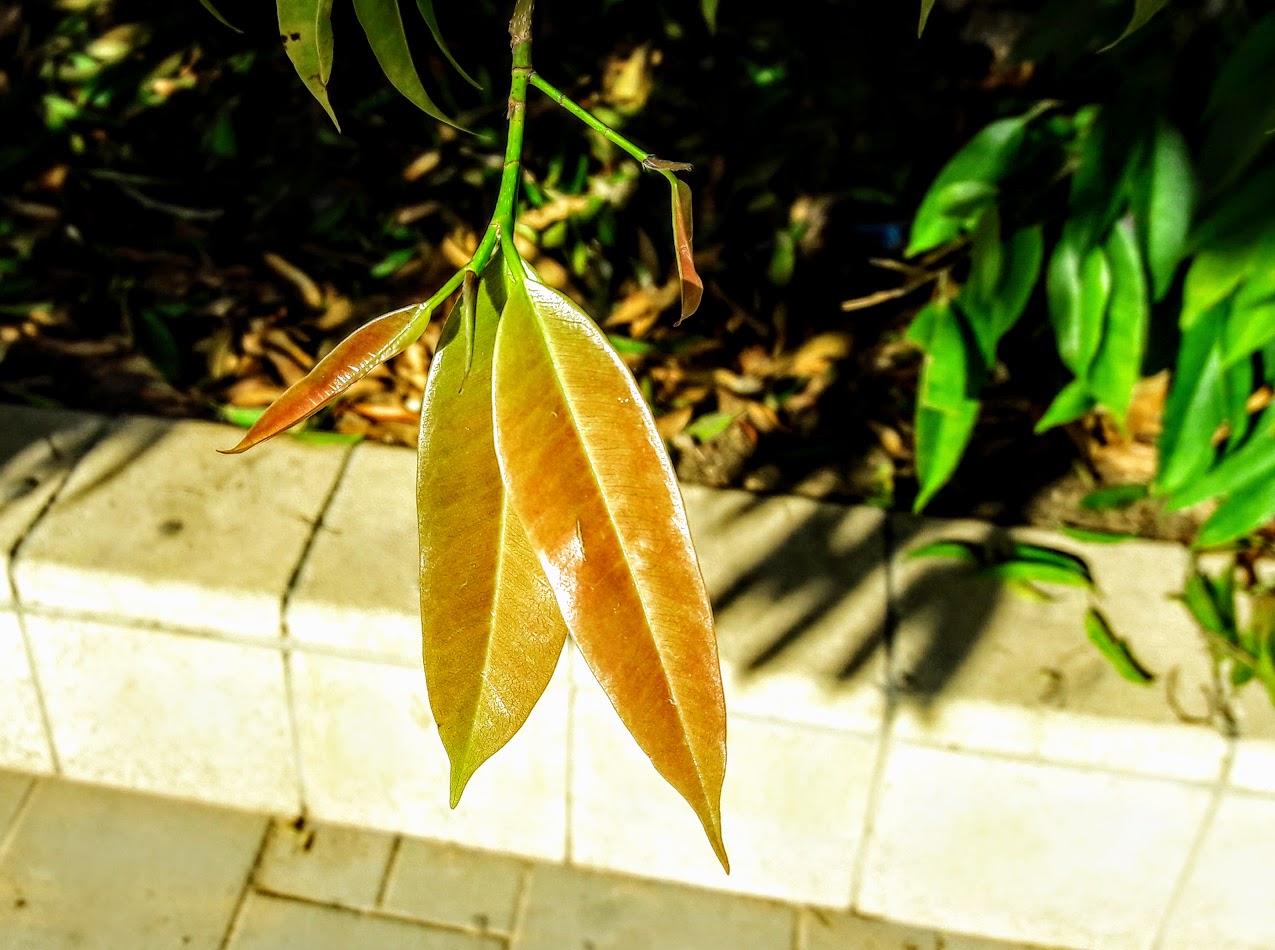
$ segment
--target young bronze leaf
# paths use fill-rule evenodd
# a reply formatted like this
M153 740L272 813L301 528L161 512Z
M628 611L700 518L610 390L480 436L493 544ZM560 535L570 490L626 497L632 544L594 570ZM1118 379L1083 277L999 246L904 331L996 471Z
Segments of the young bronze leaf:
M721 830L720 799L725 767L725 710L712 614L693 547L677 482L646 404L629 373L593 322L559 293L531 279L513 286L498 329L494 375L496 452L509 497L548 576L567 625L582 654L625 725L661 775L686 799L698 816L724 868L728 866Z
M431 708L452 767L450 798L454 808L473 773L521 728L551 678L565 643L566 629L549 583L506 496L495 455L492 416L492 359L498 316L502 262L495 260L478 288L474 321L466 319L463 302L452 311L428 377L420 432L417 500L421 558L421 595L424 666Z
M405 32L398 0L354 0L355 12L378 62L387 78L403 95L428 115L447 124L460 128L455 122L444 115L425 90L413 63Z
M333 50L333 33L330 19L332 0L278 0L277 7L280 35L289 58L302 81L327 113L339 130L340 126L329 100L327 88L331 73Z
M672 191L672 216L678 271L681 284L681 314L677 324L691 315L699 308L703 293L703 284L695 269L692 246L693 223L692 216L692 195L689 186L666 170L663 175L669 180Z
M278 434L309 417L333 398L380 364L401 352L423 332L431 313L420 305L413 305L386 314L361 327L340 343L303 378L292 385L272 403L233 449L223 450L223 454L238 454Z

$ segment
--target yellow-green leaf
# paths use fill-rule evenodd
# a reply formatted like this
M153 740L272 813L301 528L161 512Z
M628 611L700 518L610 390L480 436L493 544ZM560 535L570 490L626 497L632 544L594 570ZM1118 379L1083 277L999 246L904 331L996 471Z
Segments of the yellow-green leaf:
M1143 27L1157 13L1167 4L1168 0L1135 0L1133 13L1130 21L1121 35L1104 49L1109 49L1119 43L1130 35Z
M299 77L330 117L339 130L340 126L329 100L327 88L331 73L333 50L333 33L331 23L332 0L278 0L277 7L280 36L286 51Z
M922 35L931 12L936 0L921 0L920 16L918 26L918 37Z
M461 128L436 106L425 90L413 63L399 7L398 0L353 0L356 14L377 60L386 76L395 88L425 113L442 122Z
M513 285L500 323L495 356L494 397L497 456L510 499L547 574L568 627L583 656L623 722L660 774L684 797L697 814L723 867L728 867L721 829L720 799L725 767L725 709L712 613L694 551L677 482L650 413L632 377L594 323L561 294L531 279Z
M212 2L212 0L200 0L201 5L214 17L221 23L236 32L242 33L243 31L231 24Z
M274 436L309 417L333 398L380 364L401 352L422 333L431 314L421 305L413 305L386 314L361 327L340 343L303 378L292 385L267 408L238 445L222 454L238 454Z
M472 323L459 303L447 322L429 375L422 414L417 499L421 562L421 596L424 668L431 708L451 764L451 803L454 808L474 771L520 730L551 678L565 643L566 629L549 583L509 502L500 475L494 445L492 410L492 362L499 308L503 304L502 263L497 257L478 287Z

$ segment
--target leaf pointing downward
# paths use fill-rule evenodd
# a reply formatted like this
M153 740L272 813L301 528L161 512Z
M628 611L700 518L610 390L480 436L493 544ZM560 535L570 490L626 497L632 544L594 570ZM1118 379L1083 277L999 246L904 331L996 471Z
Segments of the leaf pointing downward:
M451 803L454 808L474 771L519 731L553 675L567 634L549 583L507 499L498 468L493 441L491 380L498 308L504 299L499 276L503 266L497 257L479 286L472 323L459 303L450 316L428 378L422 417L418 479L418 526L420 531L423 656L430 704L452 767Z
M693 258L692 239L693 232L692 195L690 188L670 171L662 171L672 187L672 215L677 263L681 288L681 315L677 323L692 315L699 307L703 293L703 284L696 271Z
M418 304L387 313L361 327L340 343L303 378L292 385L268 407L238 445L222 454L238 454L274 436L307 418L340 393L380 364L401 352L422 333L431 313Z
M280 35L289 58L302 81L331 118L339 131L340 127L328 97L327 86L331 74L333 50L333 33L330 19L332 0L278 0L277 7Z
M595 325L561 294L530 279L512 287L498 330L494 375L494 402L497 457L509 497L548 576L567 626L582 654L625 725L656 768L695 810L723 867L728 867L721 831L720 799L725 767L725 711L711 610L696 559L677 483L650 414L631 376Z
M445 123L460 128L436 106L422 85L412 60L399 7L398 0L354 0L355 12L378 62L387 78L404 96L429 115Z

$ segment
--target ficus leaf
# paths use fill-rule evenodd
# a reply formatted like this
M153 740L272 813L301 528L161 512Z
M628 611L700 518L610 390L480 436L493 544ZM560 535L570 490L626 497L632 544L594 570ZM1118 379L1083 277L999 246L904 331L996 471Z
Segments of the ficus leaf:
M353 0L355 12L378 62L387 78L406 98L431 117L457 128L461 128L437 107L424 89L413 63L402 20L398 0Z
M339 130L340 126L329 100L327 87L331 72L334 41L331 20L332 0L276 0L280 35L286 52L298 75L311 93L324 109Z
M1147 22L1167 4L1168 0L1135 0L1133 13L1130 21L1121 35L1103 50L1109 49L1122 41L1130 35L1143 27Z
M225 26L237 32L244 32L229 22L214 4L211 0L200 0L201 5L214 17Z
M1083 380L1073 380L1057 394L1044 414L1034 427L1034 432L1039 434L1060 425L1064 425L1077 419L1094 408L1097 403L1089 392Z
M921 0L920 15L918 27L918 38L922 35L927 22L936 0Z
M1181 133L1163 118L1157 122L1151 139L1147 167L1137 184L1139 199L1137 208L1139 229L1151 279L1153 298L1158 303L1168 291L1184 251L1195 202L1195 183L1189 150Z
M1141 685L1148 685L1154 681L1154 677L1135 657L1126 641L1118 637L1103 614L1091 607L1086 613L1084 623L1087 636L1117 672L1126 680Z
M1090 373L1090 390L1095 397L1113 413L1119 425L1123 426L1129 409L1134 385L1140 377L1148 330L1149 302L1142 258L1131 221L1126 219L1115 224L1105 245L1106 253L1111 265L1111 292L1102 339Z
M689 186L670 171L661 171L670 183L672 194L672 216L675 248L681 291L681 315L677 323L692 315L699 307L703 293L703 284L696 271L693 256L692 239L693 233L692 196Z
M481 85L471 77L460 65L453 55L442 34L433 5L433 0L417 0L418 7L436 44L450 64L463 79L475 88L482 89Z
M421 305L412 305L384 315L361 327L341 342L303 378L292 385L267 408L238 445L222 454L238 454L274 436L307 418L340 393L380 364L401 352L423 332L431 313Z
M496 258L475 290L473 311L461 299L449 318L430 369L422 410L417 487L417 505L421 560L421 600L424 668L430 705L451 764L451 803L454 808L473 773L521 728L550 681L565 642L566 629L548 581L509 502L496 460L492 410L492 363L499 309L504 303L501 259Z
M987 565L976 572L978 576L994 578L1000 580L1013 580L1081 587L1092 587L1091 581L1071 568L1057 564L1040 561L1014 560Z
M1081 275L1082 255L1075 243L1064 235L1057 244L1051 257L1046 276L1046 291L1049 314L1053 325L1059 354L1064 364L1078 376L1083 376L1085 361L1082 357L1081 328L1082 324L1082 284Z
M1221 373L1219 329L1225 323L1228 307L1224 305L1197 322L1182 334L1172 379L1172 385L1166 401L1161 432L1157 444L1159 459L1156 487L1161 493L1171 493L1196 480L1208 469L1214 458L1214 449L1209 437L1227 416Z
M720 797L725 768L725 710L712 614L696 558L677 482L651 415L632 377L593 322L561 294L529 278L513 286L497 332L494 378L495 436L499 465L511 502L552 585L564 619L582 655L626 727L660 773L693 807L724 867L728 867L721 829Z
M1271 405L1263 414L1250 438L1241 446L1226 456L1204 475L1185 484L1167 501L1166 510L1175 511L1223 494L1244 493L1252 487L1275 479L1275 405Z
M969 394L981 369L980 358L962 326L959 312L947 302L932 303L914 318L914 325L924 323L927 331L926 354L922 364L915 419L916 467L919 489L913 511L920 511L952 476L969 441L979 410L979 402Z

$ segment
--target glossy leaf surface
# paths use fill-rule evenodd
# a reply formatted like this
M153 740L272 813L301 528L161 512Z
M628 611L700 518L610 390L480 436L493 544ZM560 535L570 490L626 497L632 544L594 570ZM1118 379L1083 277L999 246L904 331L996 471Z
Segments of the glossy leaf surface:
M1154 681L1154 677L1135 657L1126 641L1117 635L1103 614L1091 607L1086 614L1084 623L1087 637L1122 677L1130 682L1141 685L1148 685Z
M1151 138L1148 165L1141 182L1138 213L1140 234L1151 279L1153 299L1158 302L1168 292L1183 254L1195 202L1195 183L1189 150L1181 133L1166 121L1160 119Z
M920 341L926 352L922 365L915 421L916 465L919 488L913 511L920 511L952 476L970 438L979 410L979 401L969 395L975 387L974 379L981 371L981 359L962 326L960 314L949 303L931 303L913 319L918 332L909 336Z
M550 680L561 655L567 632L547 579L508 500L496 461L492 412L492 366L499 306L503 304L502 263L497 257L478 286L471 320L460 302L450 315L429 373L422 414L417 489L417 504L421 559L421 597L424 669L431 708L451 764L451 803L454 808L472 774L522 727Z
M1218 344L1219 326L1226 318L1226 307L1199 321L1183 333L1164 413L1162 430L1157 445L1160 457L1156 484L1159 492L1173 492L1192 481L1209 468L1215 453L1209 437L1228 415L1222 387L1220 353Z
M497 456L510 499L548 576L567 625L582 654L625 725L656 768L695 810L723 866L728 866L721 831L720 798L725 768L725 709L711 609L695 555L676 479L649 411L633 379L593 322L559 293L528 278L524 287L511 286L497 338L494 383Z
M303 378L291 386L268 407L238 445L224 454L241 453L302 421L320 409L329 401L380 364L401 352L422 333L430 314L418 304L387 313L361 327L340 343Z
M327 87L331 72L334 41L331 20L332 0L278 0L277 7L280 34L286 52L298 75L311 93L327 113L339 130L339 124L329 100Z
M353 0L356 14L377 60L389 81L409 100L428 115L450 125L456 126L434 103L425 90L413 63L399 7L398 0Z
M1090 389L1094 396L1112 412L1119 424L1123 426L1131 401L1133 388L1140 376L1148 331L1149 307L1143 263L1131 221L1125 220L1114 226L1105 246L1111 269L1111 291L1101 345L1095 357L1091 373Z

